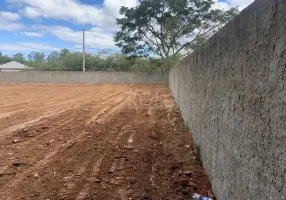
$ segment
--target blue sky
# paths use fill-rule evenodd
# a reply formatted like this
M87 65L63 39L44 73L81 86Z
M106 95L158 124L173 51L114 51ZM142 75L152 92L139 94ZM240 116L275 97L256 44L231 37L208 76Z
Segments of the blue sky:
M27 55L32 51L38 51L46 53L53 51L57 51L63 48L67 48L73 51L80 51L82 39L82 34L80 30L83 28L89 30L86 34L86 42L89 52L95 52L99 49L108 49L114 51L118 51L113 41L113 35L116 29L115 18L119 16L119 10L121 6L132 7L138 5L137 0L0 0L0 50L3 54L12 55L17 52ZM227 9L232 6L238 6L242 10L254 0L215 0L214 8L222 8Z

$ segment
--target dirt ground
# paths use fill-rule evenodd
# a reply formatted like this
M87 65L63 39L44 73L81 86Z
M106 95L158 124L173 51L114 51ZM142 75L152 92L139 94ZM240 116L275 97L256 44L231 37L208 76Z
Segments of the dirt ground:
M166 199L170 200L185 199L190 199L194 192L210 196L210 184L196 156L191 136L186 129L167 86L159 85L124 85L100 84L96 85L86 84L12 84L0 83L0 200L30 199L51 200L63 199L76 200L88 199L113 200L121 200Z

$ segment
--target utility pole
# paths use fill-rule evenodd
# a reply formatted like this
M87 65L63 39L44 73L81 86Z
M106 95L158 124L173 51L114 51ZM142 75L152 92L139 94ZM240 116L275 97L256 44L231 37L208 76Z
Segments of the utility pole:
M83 69L82 69L84 73L86 69L85 68L85 32L86 30L85 29L81 29L83 32Z

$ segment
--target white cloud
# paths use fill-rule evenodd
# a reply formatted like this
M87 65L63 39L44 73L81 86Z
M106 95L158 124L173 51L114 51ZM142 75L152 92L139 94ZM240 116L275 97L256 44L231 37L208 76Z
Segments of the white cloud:
M251 4L254 0L226 0L227 3L231 6L238 6L240 10L244 9L246 7Z
M45 34L44 33L30 32L21 32L20 34L25 36L32 37L41 37Z
M0 30L10 31L14 31L21 30L25 28L24 25L23 25L20 23L11 23L13 22L3 21L1 18L0 21Z
M61 49L59 48L54 47L49 44L30 43L24 43L24 42L22 43L12 43L7 44L3 43L2 45L0 42L0 48L5 50L6 51L24 52L39 51L57 51Z
M86 44L93 48L116 48L114 43L113 41L114 33L98 27L94 27L89 30L85 32L86 40ZM62 26L48 26L36 25L32 27L36 30L44 31L62 40L76 44L81 44L82 42L82 31L78 30L72 30L71 28Z
M5 20L8 21L17 21L21 19L19 14L17 13L8 12L0 11L0 18Z
M17 22L21 19L19 15L20 14L10 12L6 12L2 11L0 13L0 30L13 31L22 29L25 27L19 22Z
M102 6L94 5L84 4L77 0L32 0L7 0L10 6L18 6L20 15L33 19L42 19L40 18L54 19L68 21L72 22L76 24L90 24L94 26L109 27L115 27L115 18L119 17L119 11L122 6L133 7L138 5L138 0L104 0ZM254 1L252 0L215 0L214 8L224 9L228 9L233 6L238 6L241 10Z
M27 16L27 17L32 19L36 19L40 17L41 17L41 13L35 8L31 7L26 7L22 9L21 8L20 12L23 16Z
M214 9L224 9L226 10L232 7L238 7L239 10L242 10L243 9L252 3L255 0L224 0L226 1L218 0L214 0L215 4L213 6Z
M79 0L6 0L11 7L18 8L21 16L36 20L47 19L52 19L68 21L77 24L86 24L94 26L90 30L86 32L86 42L90 47L97 48L109 48L116 49L113 39L114 35L114 30L116 27L115 22L115 18L119 17L119 11L122 6L133 7L138 5L138 0L104 0L102 5L90 5L81 3ZM50 34L64 41L70 42L74 44L74 46L80 46L82 42L82 32L79 30L74 30L68 27L53 25L55 26L36 25L32 26L27 32L23 31L25 27L20 23L16 21L21 19L18 13L1 12L1 16L5 16L5 20L0 18L0 30L11 30L9 31L21 30L20 34L32 37L41 37L45 33ZM250 4L254 0L214 0L215 4L212 8L227 9L233 6L237 6L241 9Z
M137 0L105 0L101 7L93 5L84 4L76 0L32 0L6 0L11 5L15 5L20 6L20 14L31 19L46 18L70 21L77 24L90 24L98 26L115 26L115 19L119 14L119 10L121 6L133 7L137 4Z
M225 2L220 2L222 1L219 2L218 0L214 0L215 3L213 4L212 8L215 9L222 9L227 10L231 7L230 4L229 4Z

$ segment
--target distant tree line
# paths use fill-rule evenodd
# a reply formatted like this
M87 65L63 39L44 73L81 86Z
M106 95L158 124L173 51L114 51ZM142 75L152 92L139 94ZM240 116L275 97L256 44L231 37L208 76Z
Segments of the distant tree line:
M148 59L140 57L137 58L128 56L123 54L109 54L103 51L97 54L86 54L86 67L87 71L140 71L145 72L162 71L167 71L179 61L179 57L174 56L166 59L156 58ZM43 53L34 51L32 52L26 57L21 53L17 53L11 56L2 55L0 51L0 64L4 64L11 61L15 61L26 65L32 67L36 70L43 71L82 71L82 61L83 63L82 53L78 52L71 52L67 49L62 49L60 52L54 51L47 55Z

